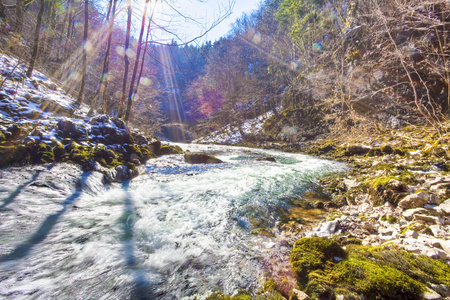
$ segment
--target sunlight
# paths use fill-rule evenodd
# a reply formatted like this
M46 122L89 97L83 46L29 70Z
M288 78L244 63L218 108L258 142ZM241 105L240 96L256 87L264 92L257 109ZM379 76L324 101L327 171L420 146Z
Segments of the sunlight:
M181 124L182 122L181 114L180 109L181 101L179 93L179 89L177 79L176 79L174 67L169 47L158 47L162 62L164 66L162 69L163 71L164 78L166 89L168 93L168 108L169 120L173 123L177 123ZM184 134L175 131L173 133L175 140L180 141L185 140Z
M72 71L74 67L80 65L82 61L82 55L83 49L79 48L78 50L73 52L71 56L63 63L59 69L55 71L54 76L57 78L62 78L62 82L69 90L74 92L74 89L78 86L81 75L77 72ZM92 33L84 47L87 52L87 57L88 73L89 71L89 65L92 69L92 60L95 58L102 48L108 37L108 24L104 24L97 32ZM103 76L108 74L102 74Z

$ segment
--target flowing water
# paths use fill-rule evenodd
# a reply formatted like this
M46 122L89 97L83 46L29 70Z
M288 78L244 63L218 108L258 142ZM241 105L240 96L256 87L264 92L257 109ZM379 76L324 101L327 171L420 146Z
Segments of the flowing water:
M268 266L268 261L279 252L288 252L292 246L275 237L251 234L252 230L259 228L275 228L281 211L289 207L292 197L297 198L310 188L315 179L328 174L346 170L343 164L302 155L237 147L193 145L180 145L184 150L209 152L225 162L217 165L192 165L184 163L183 155L172 155L150 160L145 168L144 173L131 181L106 185L102 181L102 174L95 172L82 172L74 166L66 164L12 168L0 171L0 297L11 299L169 299L192 298L219 290L229 294L240 289L255 290L262 283L269 269L273 270L277 266ZM277 162L254 160L266 156L274 157Z

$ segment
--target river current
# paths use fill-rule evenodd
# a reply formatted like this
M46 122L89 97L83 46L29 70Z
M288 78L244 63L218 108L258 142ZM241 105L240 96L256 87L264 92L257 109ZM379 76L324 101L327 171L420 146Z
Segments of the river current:
M268 262L280 252L288 253L292 246L276 237L251 234L252 230L260 228L275 228L280 216L279 212L293 204L288 199L297 199L312 186L317 178L347 169L343 164L302 155L239 147L192 145L180 144L184 150L209 152L225 162L217 165L193 165L185 163L182 155L172 155L150 160L137 178L121 183L103 184L103 174L96 172L83 172L73 165L65 164L11 168L0 171L0 297L11 299L174 299L202 297L213 291L221 291L230 294L240 289L255 290L264 282L269 269L273 271L276 266L268 266ZM255 160L264 157L274 157L276 162Z

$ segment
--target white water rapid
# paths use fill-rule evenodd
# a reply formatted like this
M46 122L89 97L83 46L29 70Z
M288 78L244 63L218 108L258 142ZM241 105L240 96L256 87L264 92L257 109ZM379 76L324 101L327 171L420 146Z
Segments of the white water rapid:
M346 170L343 164L302 155L237 147L194 145L180 145L184 150L209 152L225 162L217 165L191 165L185 163L182 155L171 155L148 161L144 174L128 182L104 185L102 173L80 171L77 167L65 164L11 168L0 171L0 297L7 299L174 299L200 297L219 290L230 294L239 289L253 290L261 284L267 271L267 258L281 251L289 252L291 246L274 237L250 234L251 230L258 228L274 228L280 211L290 205L289 197L298 197L310 188L314 180L325 175ZM277 162L254 160L262 157L274 157Z

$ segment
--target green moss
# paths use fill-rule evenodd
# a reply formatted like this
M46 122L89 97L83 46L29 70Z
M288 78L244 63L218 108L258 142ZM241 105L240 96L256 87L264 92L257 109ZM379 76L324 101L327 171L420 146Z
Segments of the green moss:
M252 230L251 230L250 234L255 235L262 235L270 237L274 237L276 236L272 233L268 231L264 228L257 228Z
M375 189L381 186L384 186L388 184L390 180L394 179L398 179L398 177L394 176L386 176L384 177L380 177L373 179L370 180L366 183L370 186L368 187Z
M328 220L332 221L336 219L341 217L342 215L342 213L341 212L336 210L337 211L332 211L329 215L328 213L327 220Z
M18 145L16 146L0 146L0 167L4 167L14 165L20 165L29 163L31 158L31 153L34 146L32 145Z
M54 162L55 158L52 147L49 145L45 143L39 143L35 148L32 153L31 162L34 163L45 163Z
M253 299L252 295L248 292L244 290L240 290L236 295L233 296L227 295L222 294L224 293L218 292L213 293L204 299L208 300L251 300Z
M381 217L381 221L386 221L391 224L394 224L398 222L398 218L397 218L394 216L390 214L386 214Z
M363 294L367 299L384 299L388 298L395 299L406 299L404 298L414 299L414 295L419 296L422 291L425 290L425 285L415 280L399 270L388 265L383 265L368 259L356 252L352 252L347 259L324 270L316 273L310 274L311 283L307 287L307 291L314 295L314 290L309 290L319 283L324 275L327 279L327 282L337 286L343 291L348 291L351 293Z
M157 154L160 156L167 155L178 154L182 154L184 153L182 149L178 146L172 145L162 145Z
M396 248L362 246L351 243L346 244L347 250L345 255L340 254L339 259L331 258L327 247L316 245L328 244L330 240L316 238L315 240L301 239L296 242L291 260L294 269L298 277L298 283L312 299L331 299L341 294L347 299L364 297L366 299L421 299L423 293L426 289L426 284L430 283L450 285L450 266L443 261L435 260L425 256L418 256Z
M404 235L405 234L407 230L412 230L416 231L420 233L426 234L433 235L431 229L427 226L423 224L417 223L411 223L411 224L404 228L400 231L400 234Z
M297 276L300 283L306 283L308 280L307 276L311 271L324 269L327 263L332 262L337 258L342 258L346 256L345 252L337 242L333 240L324 238L313 237L311 238L304 238L296 241L291 256L291 260L293 269Z
M54 142L53 151L54 155L56 160L59 160L64 156L65 152L64 146L61 142L57 141Z

